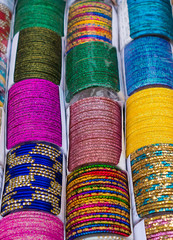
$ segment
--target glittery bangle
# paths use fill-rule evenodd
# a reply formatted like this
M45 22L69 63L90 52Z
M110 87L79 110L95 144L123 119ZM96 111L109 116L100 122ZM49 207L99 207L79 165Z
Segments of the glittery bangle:
M8 213L17 209L34 209L46 211L54 214L58 215L60 211L61 198L62 178L62 153L56 145L50 144L43 142L33 143L25 144L18 146L10 151L7 156L6 176L5 180L5 184L2 201L1 211L2 217ZM45 164L45 157L47 161Z
M147 36L142 38L137 39L128 44L125 48L124 54L125 68L126 82L127 90L127 94L130 95L138 90L143 88L147 86L162 86L166 87L173 88L172 79L172 71L173 65L172 52L170 43L166 40L158 37Z
M15 26L14 31L15 34L20 31L31 27L43 27L51 30L57 33L61 36L63 36L64 32L63 28L64 26L63 21L64 23L64 16L65 2L63 1L55 1L47 0L43 2L43 1L38 0L28 1L22 0L18 0L16 8Z
M129 200L124 203L123 198L120 194L118 198L113 196L117 195L116 194L122 193L116 183L112 185L110 181L111 190L105 186L104 181L108 178L104 173L106 172L114 175L114 180L117 180L116 175L121 172L124 177L125 173L115 167L107 165L96 164L80 168L71 173L68 177L67 184L67 224L66 228L67 232L67 239L70 240L74 239L78 237L78 231L81 230L80 236L91 234L97 231L100 233L115 233L122 236L130 236L130 218L129 220L130 209ZM99 179L96 183L90 182L90 187L92 189L89 194L88 189L84 187L84 185L81 190L80 183L85 183L81 178L81 176L85 176L90 181L90 177L93 176ZM127 178L125 179L118 179L118 182L123 182L127 187ZM96 167L97 171L93 171ZM75 189L73 192L74 187L75 185Z
M68 92L69 97L74 95L79 92L90 87L104 87L112 89L118 92L120 88L119 83L119 72L118 67L117 52L116 48L111 46L110 44L98 41L94 41L86 42L83 41L82 43L75 47L67 54L66 63L66 77ZM91 38L95 38L95 36L91 35Z
M105 37L103 41L104 42L111 43L112 41L112 11L111 6L102 2L93 2L89 0L87 1L77 2L73 3L69 10L68 21L67 42L67 52L68 52L73 48L79 45L80 43L80 39L81 39L85 38L84 42L95 41L102 41L102 40L98 38L101 36L101 31ZM74 27L77 23L77 29L76 29L78 33L80 32L79 42L75 41L75 37L76 31L73 31ZM93 35L96 38L90 38L92 35L89 34L89 30L92 23L93 31ZM105 28L110 29L109 32L105 31ZM87 28L83 32L83 27ZM71 38L71 44L69 41L70 36Z
M136 205L137 211L140 217L143 217L153 213L173 211L172 206L173 199L172 196L172 189L173 185L172 182L173 172L171 166L172 153L173 145L171 144L154 144L143 147L131 154L131 158L132 176L134 191ZM146 158L146 164L140 165L140 161L142 164ZM167 161L167 157L169 160L169 156L171 156L169 161ZM157 158L152 156L157 155ZM149 157L151 153L151 158Z
M121 152L121 111L120 107L117 102L113 101L113 100L101 97L91 97L78 101L70 106L70 126L69 139L70 143L69 158L69 170L72 171L78 167L90 163L99 162L103 163L107 163L116 165L119 161L120 156Z
M129 17L130 31L130 36L134 39L140 37L144 35L160 35L166 38L171 39L173 40L173 36L172 32L173 26L173 22L171 4L169 0L168 1L158 0L154 1L150 0L145 1L139 0L134 4L134 0L127 0Z
M61 116L60 107L59 90L58 86L53 83L43 79L26 79L15 84L10 88L8 96L8 108L7 131L7 148L9 149L16 146L16 145L30 141L47 141L54 144L60 146L62 145Z
M155 239L166 238L164 239L170 238L173 234L172 221L173 215L171 214L167 214L163 215L160 215L145 219L145 225L146 235L147 239Z
M20 31L16 57L15 69L14 74L14 82L18 82L24 79L29 79L34 78L45 79L50 81L58 85L59 85L61 78L61 38L58 34L53 31L49 29L38 27L32 27L30 28L24 29Z
M172 108L173 90L166 88L159 88L151 88L139 91L130 96L127 101L126 106L126 155L128 156L139 148L153 144L162 143L172 143L173 139L171 119L172 113L173 115ZM157 107L154 105L157 104Z
M28 237L32 239L56 239L63 240L64 238L64 233L63 224L59 218L50 214L44 212L38 211L21 211L13 213L12 213L8 215L1 219L0 224L1 227L0 238L5 239L10 238L8 237L14 238L17 236L18 240L20 240L28 238Z

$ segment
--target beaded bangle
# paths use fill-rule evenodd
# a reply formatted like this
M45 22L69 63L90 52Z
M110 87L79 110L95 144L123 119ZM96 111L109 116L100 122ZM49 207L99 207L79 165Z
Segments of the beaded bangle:
M61 116L60 108L59 87L53 83L43 79L26 79L15 84L10 88L8 96L8 107L7 130L7 148L9 149L16 146L16 145L30 141L47 141L56 145L61 146L62 144Z
M98 162L103 163L107 163L116 165L119 161L121 152L121 111L120 107L117 102L107 98L101 97L90 97L78 101L70 106L70 111L69 142L70 146L69 151L69 158L68 165L69 171L72 171L78 167L91 163Z
M127 157L138 149L142 147L147 146L152 144L163 143L173 143L173 138L172 119L173 111L172 107L173 99L173 92L171 89L161 88L153 88L145 89L135 93L128 98L126 105L126 153Z
M147 86L150 87L151 85L158 86L158 85L173 88L172 77L173 62L171 46L169 42L164 39L158 37L146 36L148 37L143 37L135 40L128 44L125 48L124 54L125 68L126 82L127 90L127 94L130 95L136 91Z
M19 39L17 51L15 67L14 76L14 82L18 82L24 79L34 78L45 79L50 81L58 85L61 79L61 37L56 33L51 30L39 27L31 27L33 28L28 28L21 31L19 35Z
M32 239L50 239L63 240L64 238L64 233L63 224L59 218L50 214L44 212L38 211L20 211L18 212L12 213L7 216L6 216L0 220L0 229L1 227L0 238L3 239L9 239L9 238L21 240L29 238Z
M64 16L65 2L60 0L53 1L51 0L43 0L45 1L37 0L30 1L22 0L18 0L18 2L16 8L15 26L14 31L15 34L20 31L27 28L34 27L41 27L49 29L56 32L57 33L61 36L63 36L63 35L64 29L63 31L64 26L63 21L64 23Z
M173 40L173 35L172 31L173 27L173 22L171 5L170 0L145 0L147 1L139 0L127 0L129 16L130 30L130 34L131 38L136 39L134 38L140 37L144 35L160 35L162 36Z
M130 230L130 223L129 212L130 208L128 190L124 196L124 191L122 191L116 183L112 184L111 185L111 181L108 188L104 181L107 180L107 175L114 175L114 180L122 183L122 185L126 185L126 189L128 189L127 182L127 178L126 174L117 168L113 166L106 165L100 164L96 164L80 168L71 173L67 178L67 223L66 227L67 233L67 239L70 240L77 238L79 235L81 236L97 233L110 233L117 234L123 236L129 236L131 231ZM97 179L100 181L90 182L90 190L88 193L88 187L85 188L84 182L81 176L85 176L89 182L93 175ZM118 174L121 174L123 178L121 180L116 178ZM84 185L82 189L80 185ZM97 172L92 170L97 169Z
M40 142L34 143L24 144L16 147L9 152L7 156L6 176L5 180L5 184L2 201L1 211L2 217L8 213L17 209L32 209L43 210L55 214L59 214L60 210L61 200L62 176L62 154L58 147L54 145L49 143Z
M166 214L164 215L160 215L145 219L145 227L147 240L152 240L167 239L171 239L173 236L173 225L172 227L173 215L171 214Z
M173 145L171 144L155 144L146 146L138 150L131 155L131 163L132 175L134 190L135 199L137 211L140 217L144 217L151 213L172 211L173 198L172 196L173 192L172 190L173 186L172 181L173 174L171 162L172 157ZM144 162L145 158L146 160L145 165L139 164ZM171 156L169 161L167 161L167 157ZM158 157L153 159L153 155Z

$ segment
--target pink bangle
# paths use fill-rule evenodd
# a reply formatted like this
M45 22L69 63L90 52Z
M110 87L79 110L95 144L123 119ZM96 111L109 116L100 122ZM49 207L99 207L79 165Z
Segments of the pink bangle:
M38 239L50 240L54 239L55 240L63 240L64 238L64 228L63 224L59 218L51 214L45 213L46 212L32 211L19 211L14 213L13 213L6 216L0 220L0 239L7 240L11 239L18 240L29 239L40 240Z
M69 160L68 165L69 171L73 171L79 167L89 164L96 163L106 163L110 164L117 165L119 161L121 153L121 135L122 131L121 126L121 109L118 103L111 99L103 97L89 97L84 99L83 99L76 102L70 106L70 110L69 143L70 144L69 151Z

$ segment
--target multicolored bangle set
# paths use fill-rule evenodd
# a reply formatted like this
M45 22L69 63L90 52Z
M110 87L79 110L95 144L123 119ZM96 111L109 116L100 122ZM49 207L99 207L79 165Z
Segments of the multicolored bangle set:
M63 177L62 175L64 166L63 159L62 136L61 110L60 95L61 90L59 85L61 78L61 37L63 33L64 10L65 2L48 0L43 1L39 0L17 0L16 7L14 34L14 41L12 45L15 49L17 43L16 59L13 67L14 82L9 88L7 104L7 149L9 149L6 159L6 169L1 208L1 216L3 217L0 221L0 239L14 239L18 240L31 239L35 240L39 239L48 240L64 240L64 225L62 211L62 205Z
M131 235L130 208L128 177L121 164L123 144L122 133L123 107L111 94L117 97L120 90L119 57L118 46L113 46L115 34L112 30L112 26L117 14L112 5L101 0L84 0L74 2L69 8L68 16L67 39L65 49L66 73L65 94L69 109L69 129L68 168L66 194L66 240L86 239L91 240L121 240ZM5 179L1 206L0 239L7 240L39 239L48 240L54 239L64 240L64 224L61 220L63 181L63 170L62 125L61 114L60 87L62 64L62 43L65 1L60 0L17 0L14 27L14 33L17 44L16 59L14 67L14 82L9 90L7 104L7 147L9 151L7 155ZM172 52L172 45L165 39L173 39L173 21L170 0L136 0L126 0L129 16L130 35L133 40L124 49L125 78L127 91L126 114L126 155L130 160L134 197L138 216L144 220L146 236L147 240L173 239L173 189L172 177L173 139L173 129L172 125L173 111L172 71L173 67ZM7 51L12 12L8 6L0 3L0 107L3 106L6 88L6 73L8 60ZM98 87L110 93L109 97L101 96L97 91ZM82 91L96 89L94 94L82 95ZM0 167L0 182L2 177L2 171ZM78 96L77 101L73 97Z
M77 93L88 88L95 87L101 87L111 89L115 91L119 92L120 88L119 83L118 62L117 57L117 49L112 46L112 6L100 1L85 0L83 1L78 1L73 4L72 5L69 10L68 21L67 40L66 53L67 51L66 62L66 72L67 94L67 101L70 101L73 96Z
M66 236L67 240L79 239L112 239L121 240L131 234L130 215L130 206L127 177L126 173L115 166L119 163L122 150L122 109L121 104L109 96L105 95L100 96L97 91L97 87L101 88L103 92L111 90L115 96L120 91L117 49L112 46L112 6L101 1L87 0L74 2L69 8L67 38L66 55L66 69L67 101L69 101L69 140L68 163L68 169L71 173L67 177ZM92 93L92 89L95 89L95 94L83 94L89 89ZM75 100L76 95L80 96L81 96Z
M123 240L125 239L117 236L109 235L107 236L103 235L105 236L101 235L103 236L95 236L91 237L81 238L81 240Z
M67 239L70 240L74 239L80 236L85 236L89 234L110 233L116 234L124 236L129 236L131 231L130 228L130 209L127 177L126 173L113 166L100 164L96 164L94 165L88 165L88 166L79 168L73 172L68 176L67 185L67 223L66 227L67 231Z
M107 4L103 2L89 0L85 0L83 1L78 1L73 4L72 5L69 10L68 18L68 22L67 45L67 52L71 51L73 48L84 43L93 42L100 42L112 44L112 7Z
M131 167L133 192L136 207L134 208L135 216L139 215L140 221L135 219L136 223L135 229L142 226L137 222L144 221L145 229L142 237L142 230L137 239L143 239L146 232L146 239L150 240L173 239L173 231L172 227L173 219L173 185L172 181L173 171L173 126L172 122L173 118L173 79L172 75L173 63L173 57L171 40L173 40L173 22L171 0L158 0L154 1L150 0L143 1L126 0L128 10L129 18L130 36L133 40L124 47L124 57L125 77L127 93L126 112L126 155L129 159Z

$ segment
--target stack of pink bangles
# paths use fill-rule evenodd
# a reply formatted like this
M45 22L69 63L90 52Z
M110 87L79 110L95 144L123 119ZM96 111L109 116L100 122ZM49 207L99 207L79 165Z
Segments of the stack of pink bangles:
M12 213L3 218L0 222L0 239L7 240L11 239L16 240L25 240L29 239L38 240L42 239L43 240L64 240L63 235L64 235L64 231L63 224L60 219L55 216L52 215L44 212L32 211L20 211L22 212L18 212Z

